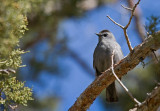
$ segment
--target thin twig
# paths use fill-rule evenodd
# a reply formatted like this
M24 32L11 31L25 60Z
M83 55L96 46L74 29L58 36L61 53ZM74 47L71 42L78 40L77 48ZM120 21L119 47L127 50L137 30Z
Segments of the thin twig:
M129 38L127 34L127 29L123 28L125 27L116 22L109 16L107 14L107 16L113 23L117 25L123 29L126 40L129 48L130 52L132 51L132 48L131 44L129 40Z
M124 5L120 5L125 9L131 11L132 11L132 8L126 7Z
M145 33L145 29L143 25L142 24L141 25L142 21L141 17L142 18L141 16L141 12L140 8L137 7L135 11L134 12L135 24L134 24L137 31L140 36L141 40L144 41L146 34ZM127 7L133 7L135 4L134 5L133 0L127 0L129 6Z
M9 103L9 107L13 110L15 111L15 109L19 106L17 105L10 105Z
M127 30L125 29L123 29L125 37L126 40L130 51L130 53L133 49L129 40L128 33L127 35Z
M131 16L126 26L125 27L116 22L110 17L107 15L107 16L113 23L117 25L123 29L126 40L130 51L130 53L133 49L129 40L129 38L127 34L127 29L129 26L134 15L134 12L136 8L140 1L141 0L138 0L138 1L131 10L131 8L128 8L122 5L121 6L126 9L131 11Z
M131 16L128 23L124 28L125 29L127 29L130 24L132 19L134 15L134 12L136 8L140 1L141 0L138 0L138 1L134 6L131 12Z
M13 69L9 68L10 69L0 69L0 72L8 74L12 73L16 73L17 72Z
M160 111L158 109L160 105L160 87L157 83L157 85L154 89L153 91L152 89L152 92L148 94L147 99L146 97L145 102L144 100L140 106L136 106L135 108L128 110L131 111Z
M113 23L117 25L123 29L124 29L124 26L123 26L116 22L109 16L107 14L107 16Z
M141 103L135 98L134 98L132 94L127 88L120 80L115 73L114 70L113 66L114 62L113 61L114 52L113 50L111 58L112 62L111 66L112 72L116 79L119 83L124 89L131 98L137 105L141 105Z
M1 61L0 64L2 64L6 63L6 61Z

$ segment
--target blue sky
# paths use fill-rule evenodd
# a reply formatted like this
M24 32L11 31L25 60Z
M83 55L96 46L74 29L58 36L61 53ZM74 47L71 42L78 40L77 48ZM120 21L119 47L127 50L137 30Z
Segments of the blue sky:
M129 50L124 37L122 29L117 26L110 21L106 16L107 14L111 17L117 22L123 25L125 25L128 21L129 16L129 12L125 10L121 7L119 3L115 4L109 4L106 6L102 6L90 11L86 12L83 17L79 18L70 18L63 21L59 24L58 35L59 40L67 35L68 45L70 49L74 50L92 69L93 53L98 41L98 37L94 34L97 32L100 32L101 30L106 29L110 30L115 36L117 41L121 46L123 52L125 56L129 53ZM51 95L56 95L62 98L61 99L56 111L66 111L74 103L76 99L86 88L94 79L94 77L89 76L72 58L68 57L59 58L59 64L63 64L66 69L64 73L66 75L62 78L52 75L45 71L41 72L41 75L38 80L44 83L43 87L39 84L33 82L27 81L28 85L33 87L33 91L37 97L40 95L46 96ZM146 17L153 15L160 16L159 13L160 0L154 0L154 4L152 0L141 0L140 5L139 5L142 10L143 21L145 25ZM135 32L133 21L128 29L128 33L132 46L133 47L139 44L140 42L138 35ZM88 111L105 111L103 104L100 102L100 98L97 98ZM40 60L45 58L41 55L48 47L46 45L46 41L44 41L36 46L37 48L37 53L39 53L39 57L36 57ZM124 2L119 2L122 4ZM32 53L32 49L30 53Z

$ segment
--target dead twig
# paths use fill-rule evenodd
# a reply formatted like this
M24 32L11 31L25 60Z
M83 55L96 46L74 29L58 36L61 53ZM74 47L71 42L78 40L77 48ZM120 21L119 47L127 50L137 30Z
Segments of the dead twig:
M157 85L152 92L147 94L148 96L144 102L141 102L143 103L139 106L136 106L135 108L128 110L131 111L157 111L157 110L160 105L160 101L159 103L160 99L160 85L157 84Z
M0 72L3 73L10 75L8 74L12 73L16 73L17 72L13 69L9 68L10 69L0 69Z
M10 105L9 103L9 107L13 110L15 111L15 109L19 106L17 105Z
M141 40L144 41L145 37L146 37L145 30L144 26L142 24L141 15L140 11L141 13L140 8L137 7L135 11L134 12L135 24L134 24L137 31L140 36ZM127 0L128 4L129 7L133 7L134 5L133 0Z
M140 2L140 0L138 0L138 1L131 10L131 8L124 7L122 4L121 6L126 9L131 11L131 15L128 22L126 26L123 26L116 22L110 17L107 15L108 18L115 24L122 28L127 42L130 52L133 50L133 49L129 40L128 34L127 33L127 29L129 26L134 15L134 12L136 8Z
M123 8L127 10L132 11L132 9L128 7L126 7L123 5L121 5Z
M107 14L107 16L113 23L117 25L123 29L124 29L124 26L123 26L116 22L109 16Z
M113 59L114 55L114 51L113 50L111 58L112 62L111 66L112 72L116 79L119 83L124 89L133 101L139 106L142 104L135 98L134 98L132 94L127 88L121 81L117 76L115 73L113 65L114 65Z
M134 15L134 12L136 8L140 2L142 0L138 0L138 1L134 6L132 9L130 18L128 24L123 28L126 29L127 29L130 24L132 19Z

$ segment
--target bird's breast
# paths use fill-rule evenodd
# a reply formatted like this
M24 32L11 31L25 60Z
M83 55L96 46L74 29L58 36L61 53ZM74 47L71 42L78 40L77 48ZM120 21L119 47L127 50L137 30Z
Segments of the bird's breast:
M112 53L110 49L110 48L107 47L103 45L100 46L95 49L94 59L95 63L95 65L100 72L102 72L106 70L106 69L110 67L111 63L110 59L111 60L111 58L110 58Z

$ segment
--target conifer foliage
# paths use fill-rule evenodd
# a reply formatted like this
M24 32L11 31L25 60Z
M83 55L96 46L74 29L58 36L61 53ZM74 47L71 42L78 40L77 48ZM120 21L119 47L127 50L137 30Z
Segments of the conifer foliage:
M32 95L32 89L24 86L24 82L19 82L16 78L15 72L16 73L18 68L23 67L22 62L21 55L25 53L27 53L26 52L20 49L19 46L19 42L23 35L27 29L27 19L26 15L30 10L32 6L33 0L6 0L2 0L0 4L0 103L2 106L3 104L5 109L11 108L20 104L26 106L28 100L33 100Z

